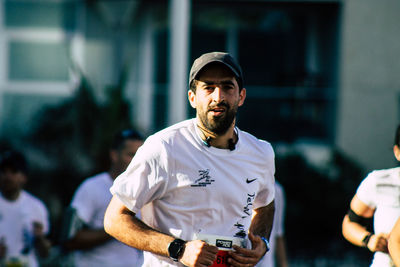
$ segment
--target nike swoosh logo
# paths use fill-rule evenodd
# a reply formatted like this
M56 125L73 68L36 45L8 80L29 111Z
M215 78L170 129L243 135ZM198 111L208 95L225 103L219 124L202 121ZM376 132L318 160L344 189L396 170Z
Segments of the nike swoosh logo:
M256 179L257 181L257 178L251 179L247 178L246 180L246 184L247 182L248 184L254 182Z

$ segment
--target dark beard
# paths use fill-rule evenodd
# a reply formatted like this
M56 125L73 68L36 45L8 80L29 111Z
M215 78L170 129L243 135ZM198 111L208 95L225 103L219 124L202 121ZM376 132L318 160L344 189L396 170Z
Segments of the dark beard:
M235 118L237 112L237 108L232 109L226 104L222 104L219 106L225 106L226 108L226 112L225 116L218 117L214 117L214 119L210 121L207 117L207 113L205 114L199 114L199 118L204 127L208 130L218 135L222 135L226 133L227 131L231 126Z

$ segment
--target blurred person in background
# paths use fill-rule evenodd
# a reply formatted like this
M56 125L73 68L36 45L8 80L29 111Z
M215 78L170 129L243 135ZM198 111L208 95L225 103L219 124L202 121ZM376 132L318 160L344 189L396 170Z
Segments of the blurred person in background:
M369 249L374 255L371 266L380 267L393 266L393 262L388 252L388 236L400 215L400 167L390 169L376 170L370 173L360 184L350 204L350 209L343 219L342 230L344 237L350 242L355 245ZM396 160L400 162L400 124L396 130L393 150ZM373 232L368 228L369 222L373 217Z
M70 225L79 229L72 229L70 238L64 242L64 248L68 251L74 250L74 260L75 266L119 267L134 266L140 266L143 261L143 253L116 240L105 232L103 225L104 214L108 204L112 196L109 190L115 178L125 170L138 149L143 143L143 138L141 134L131 129L126 129L117 133L114 137L109 153L111 163L108 172L103 172L86 179L77 189L74 195L70 206L72 209L70 220L75 222Z
M144 266L255 266L269 249L268 240L273 220L274 206L274 153L272 147L268 142L260 140L235 126L237 109L244 104L246 95L241 68L229 54L221 52L205 53L194 61L190 72L188 98L192 107L196 109L196 118L185 120L158 132L149 137L138 151L127 170L116 179L111 189L113 196L105 214L105 228L107 232L128 245L144 250ZM135 216L140 210L143 221Z
M0 154L0 253L0 258L5 266L25 266L34 267L39 266L39 261L49 255L51 244L46 235L49 231L49 221L47 209L42 201L23 189L28 179L28 164L23 154L19 152L10 150Z
M284 230L285 208L286 204L285 199L285 194L283 186L279 182L275 180L275 212L274 216L273 225L270 237L270 250L257 265L257 267L288 267L287 251L286 247L286 243Z

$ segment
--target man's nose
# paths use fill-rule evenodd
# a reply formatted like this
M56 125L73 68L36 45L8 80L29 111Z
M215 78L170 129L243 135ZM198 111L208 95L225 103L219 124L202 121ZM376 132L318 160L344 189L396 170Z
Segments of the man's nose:
M218 103L218 102L222 102L220 101L224 100L224 93L220 86L219 86L215 87L215 88L213 92L213 100Z

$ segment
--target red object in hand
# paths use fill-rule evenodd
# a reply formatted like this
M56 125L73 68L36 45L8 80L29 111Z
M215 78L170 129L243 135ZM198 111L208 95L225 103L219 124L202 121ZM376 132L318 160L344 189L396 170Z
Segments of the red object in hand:
M216 259L211 267L227 267L228 265L228 259L229 255L227 250L219 250L217 254L217 258Z

